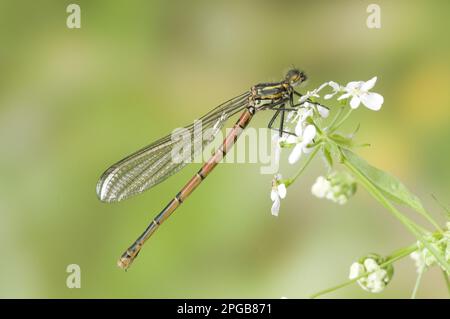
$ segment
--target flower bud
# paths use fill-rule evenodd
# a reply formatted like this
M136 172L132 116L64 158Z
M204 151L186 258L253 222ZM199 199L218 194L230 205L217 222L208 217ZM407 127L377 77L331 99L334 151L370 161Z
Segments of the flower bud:
M450 223L447 223L447 229L442 233L428 234L425 239L431 247L433 247L436 252L444 257L447 262L450 262ZM421 272L425 269L434 265L439 264L435 256L424 246L422 242L418 241L417 244L418 249L414 252L409 255L415 261L417 272ZM444 271L446 269L442 266L441 266Z
M350 268L349 279L354 279L366 273L370 273L368 275L357 280L357 281L361 288L367 291L374 293L378 293L382 291L391 280L393 276L394 270L391 264L384 267L379 266L385 262L385 258L377 254L369 254L369 255L359 259L358 262L353 263Z
M325 198L342 205L346 203L350 197L354 195L357 187L354 178L349 174L345 172L333 172L327 177L319 176L316 181L311 190L313 195L319 198Z

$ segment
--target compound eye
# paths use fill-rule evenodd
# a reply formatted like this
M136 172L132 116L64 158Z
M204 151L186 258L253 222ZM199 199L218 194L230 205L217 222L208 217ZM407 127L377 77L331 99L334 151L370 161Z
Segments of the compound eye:
M296 82L300 80L300 75L298 74L294 74L291 78L291 82Z
M296 81L300 83L306 81L307 77L306 76L303 72L299 72L297 77Z

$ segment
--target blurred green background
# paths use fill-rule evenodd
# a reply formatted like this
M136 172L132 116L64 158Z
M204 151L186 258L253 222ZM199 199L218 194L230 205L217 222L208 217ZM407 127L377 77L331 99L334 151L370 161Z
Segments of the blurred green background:
M450 3L446 1L374 1L381 6L381 30L366 27L368 1L0 1L0 248L0 297L83 298L124 297L147 298L216 298L221 297L302 298L346 280L351 262L371 251L385 255L416 240L361 188L347 205L341 206L313 197L309 190L316 177L325 171L319 159L289 192L277 219L270 214L270 185L272 176L259 174L260 164L222 164L150 241L127 273L116 267L116 260L200 165L194 164L151 191L118 204L101 204L94 193L97 179L109 165L175 128L190 123L214 106L248 89L254 83L280 79L291 64L302 68L309 76L308 90L330 79L342 83L379 77L375 91L385 96L385 104L379 113L361 107L349 123L349 130L361 123L358 139L373 145L358 152L373 164L401 178L443 222L431 192L448 205L449 184L450 44L448 39ZM407 258L397 263L394 280L382 294L372 296L354 285L326 296L332 298L409 298L416 276L413 261ZM442 274L435 268L426 273L417 297L448 298ZM81 29L66 28L66 6L73 2L81 5ZM81 266L81 289L66 288L66 266L73 263ZM271 114L261 113L251 125L257 127L265 126Z

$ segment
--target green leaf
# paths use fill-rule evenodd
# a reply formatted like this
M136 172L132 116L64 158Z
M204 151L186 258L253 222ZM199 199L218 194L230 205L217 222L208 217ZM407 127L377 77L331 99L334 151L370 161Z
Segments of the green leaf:
M379 169L372 166L359 156L347 149L342 149L343 154L348 161L354 166L387 197L399 203L407 206L417 211L422 214L426 212L419 198L413 194L395 177Z

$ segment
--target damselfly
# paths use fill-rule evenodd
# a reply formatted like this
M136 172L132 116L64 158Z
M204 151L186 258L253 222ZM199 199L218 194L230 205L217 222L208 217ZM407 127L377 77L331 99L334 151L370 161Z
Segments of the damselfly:
M271 129L277 117L281 117L279 129L280 135L284 132L285 113L295 110L300 104L294 104L294 95L303 96L293 88L306 80L305 74L297 69L290 69L282 81L274 83L262 83L252 86L250 90L220 105L205 115L200 120L204 129L215 128L206 140L202 134L195 136L194 124L184 128L193 134L193 143L200 143L204 146L208 145L214 139L215 135L224 125L228 118L238 113L242 112L236 123L221 145L212 156L158 215L151 222L142 234L122 255L117 263L120 268L127 269L136 257L145 242L156 230L181 204L210 173L225 156L257 111L271 110L275 112L268 125ZM156 185L175 173L185 166L188 161L172 160L172 150L185 140L175 140L168 135L123 159L106 170L101 177L97 185L97 194L100 200L106 202L116 202L142 192ZM196 154L187 154L191 156Z

